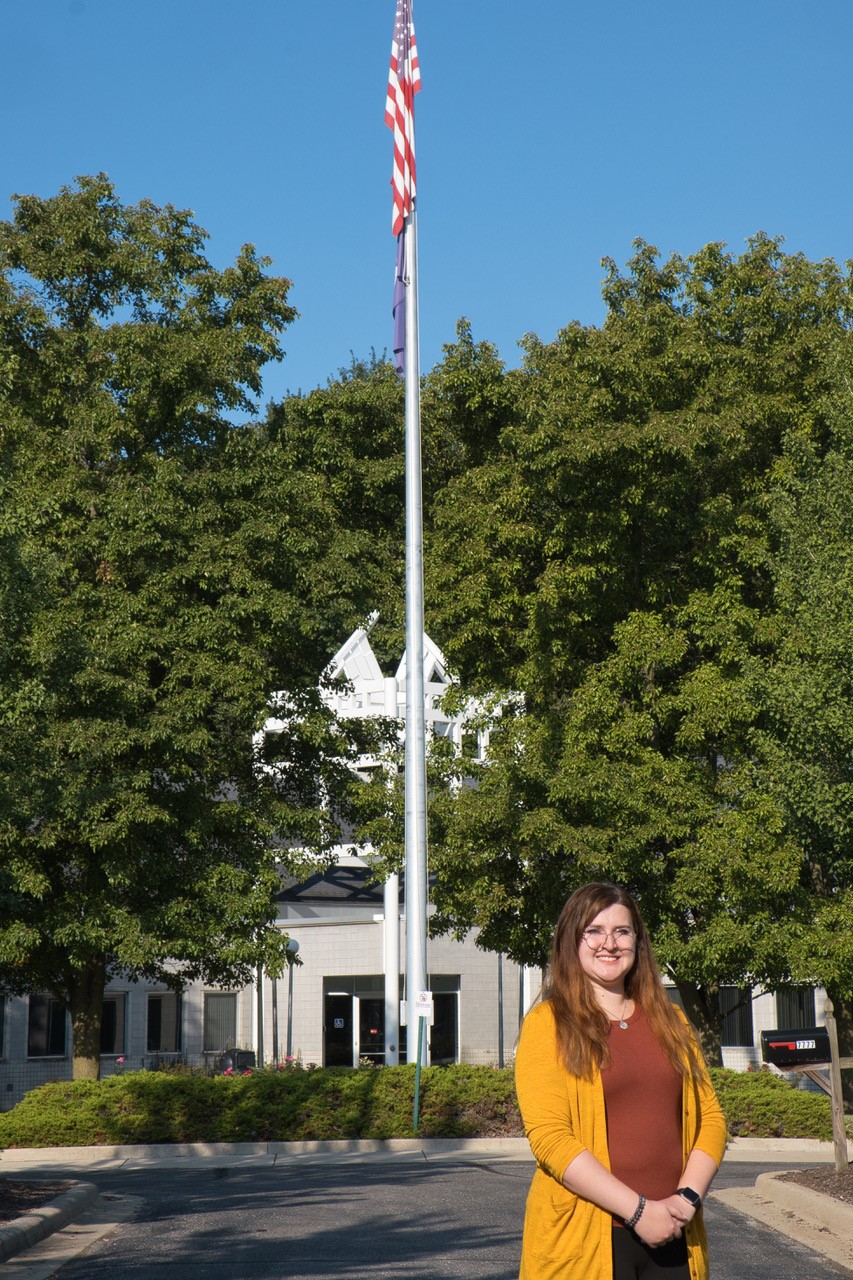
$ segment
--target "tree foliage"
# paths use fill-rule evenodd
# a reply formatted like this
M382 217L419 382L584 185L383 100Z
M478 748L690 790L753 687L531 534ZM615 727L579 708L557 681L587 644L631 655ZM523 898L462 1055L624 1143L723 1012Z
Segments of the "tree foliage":
M799 854L789 919L789 956L793 979L807 983L818 974L834 1003L839 1026L849 1043L853 1042L853 557L850 538L853 525L853 457L851 427L852 401L846 386L840 398L833 448L822 457L806 444L780 477L770 519L777 536L773 562L778 640L765 660L752 664L750 693L761 710L754 741L768 787ZM853 1083L846 1079L848 1100L853 1100Z
M716 990L721 983L780 982L793 977L830 978L817 952L831 946L831 927L803 963L794 963L790 925L806 910L795 886L805 883L814 920L850 918L844 892L803 873L803 832L791 820L786 781L769 769L759 671L779 671L792 617L780 606L778 492L785 479L800 474L805 454L820 471L837 435L839 404L849 367L850 278L833 264L785 254L779 242L758 235L738 258L717 245L664 263L641 242L624 275L610 262L604 291L609 313L602 329L569 326L551 346L528 338L524 368L504 380L513 407L488 458L438 495L430 583L437 634L469 688L514 690L524 697L494 723L490 763L479 771L478 785L437 800L433 825L439 927L481 927L482 944L541 963L559 906L574 886L596 876L617 879L636 892L654 929L658 950L711 1048L716 1035Z
M509 372L464 321L422 387L428 629L447 654L492 735L488 763L432 754L430 836L437 929L479 928L481 944L530 963L543 962L558 909L575 886L596 876L617 879L638 894L665 965L714 1057L719 985L823 981L853 1027L851 696L851 278L831 261L813 263L760 234L737 257L718 244L664 262L642 241L624 271L607 262L603 327L568 326L551 345L527 337L523 368ZM272 405L263 422L235 428L232 418L255 411L264 363L280 357L279 335L293 318L285 282L249 246L222 272L204 257L204 234L186 211L121 203L105 177L82 179L50 200L18 197L14 221L0 225L0 978L7 989L50 989L71 1007L81 1069L96 1069L99 997L108 974L241 982L257 962L282 961L270 924L276 848L329 849L344 815L392 866L400 859L400 797L387 789L397 761L360 789L345 766L355 749L380 745L385 726L334 725L316 693L317 675L344 637L374 609L382 615L371 637L381 662L397 661L403 645L403 386L385 360L355 361L325 388ZM280 690L279 732L259 744L270 689Z
M326 628L327 660L345 637L369 613L378 612L381 622L372 637L384 659L400 651L400 638L404 632L402 597L404 542L404 516L403 387L391 363L375 357L369 361L355 361L325 387L304 395L291 395L269 408L264 429L277 455L276 466L285 474L300 474L321 499L329 526L340 532L329 555L305 568L313 577L310 594L318 625ZM357 601L362 609L352 612L347 629L341 628L340 611L328 609L329 601L341 596L352 599L352 579L360 581Z
M280 356L279 335L292 318L287 281L266 274L267 262L246 245L233 266L219 272L203 255L204 234L187 211L121 203L106 177L84 178L52 198L18 197L13 221L0 225L0 615L0 980L8 990L51 990L72 1012L76 1073L97 1072L101 994L112 972L175 983L194 977L229 983L245 981L256 963L281 964L281 941L270 925L277 879L271 840L323 850L337 834L320 801L348 776L340 763L350 746L324 713L316 691L316 675L328 657L328 614L353 611L351 591L319 621L313 598L318 567L333 557L335 532L323 497L309 476L289 472L262 431L232 426L232 415L252 409L265 363ZM255 734L265 718L270 689L282 690L282 733L260 761Z

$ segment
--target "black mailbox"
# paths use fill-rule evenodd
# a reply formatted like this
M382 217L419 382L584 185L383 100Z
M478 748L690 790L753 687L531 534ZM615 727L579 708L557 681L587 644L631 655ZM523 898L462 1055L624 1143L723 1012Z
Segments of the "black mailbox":
M791 1068L829 1063L830 1059L829 1037L825 1027L806 1027L806 1028L766 1030L761 1032L762 1055L765 1061L780 1068Z
M223 1073L227 1071L235 1072L242 1072L248 1069L254 1069L256 1065L256 1059L254 1051L233 1049L225 1052L219 1059L216 1066L217 1073Z

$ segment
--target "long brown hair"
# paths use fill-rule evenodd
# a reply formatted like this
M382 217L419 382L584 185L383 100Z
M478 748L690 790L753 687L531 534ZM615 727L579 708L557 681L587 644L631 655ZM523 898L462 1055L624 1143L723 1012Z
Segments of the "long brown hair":
M544 997L550 1000L556 1022L559 1053L566 1068L571 1074L590 1080L596 1068L608 1066L610 1021L596 999L592 984L580 964L579 953L583 932L599 913L614 905L621 905L629 911L636 936L635 960L625 982L625 992L644 1013L658 1042L679 1074L688 1078L695 1078L705 1073L701 1053L687 1023L667 996L653 953L648 933L634 898L622 887L608 883L590 883L576 890L564 905L555 928L549 971L543 992Z

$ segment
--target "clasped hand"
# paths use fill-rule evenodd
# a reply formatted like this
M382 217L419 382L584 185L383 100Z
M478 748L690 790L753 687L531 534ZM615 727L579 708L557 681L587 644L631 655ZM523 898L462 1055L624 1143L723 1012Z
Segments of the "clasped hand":
M661 1201L648 1200L642 1215L634 1228L635 1232L644 1243L654 1248L681 1237L684 1226L691 1221L696 1211L694 1207L680 1195L674 1194Z

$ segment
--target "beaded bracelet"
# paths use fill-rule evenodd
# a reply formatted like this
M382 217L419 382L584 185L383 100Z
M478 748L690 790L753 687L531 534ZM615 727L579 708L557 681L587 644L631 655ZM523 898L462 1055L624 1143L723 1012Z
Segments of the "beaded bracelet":
M642 1215L646 1206L646 1198L641 1194L639 1197L638 1205L635 1211L630 1218L625 1220L624 1224L626 1228L631 1229L635 1227Z

